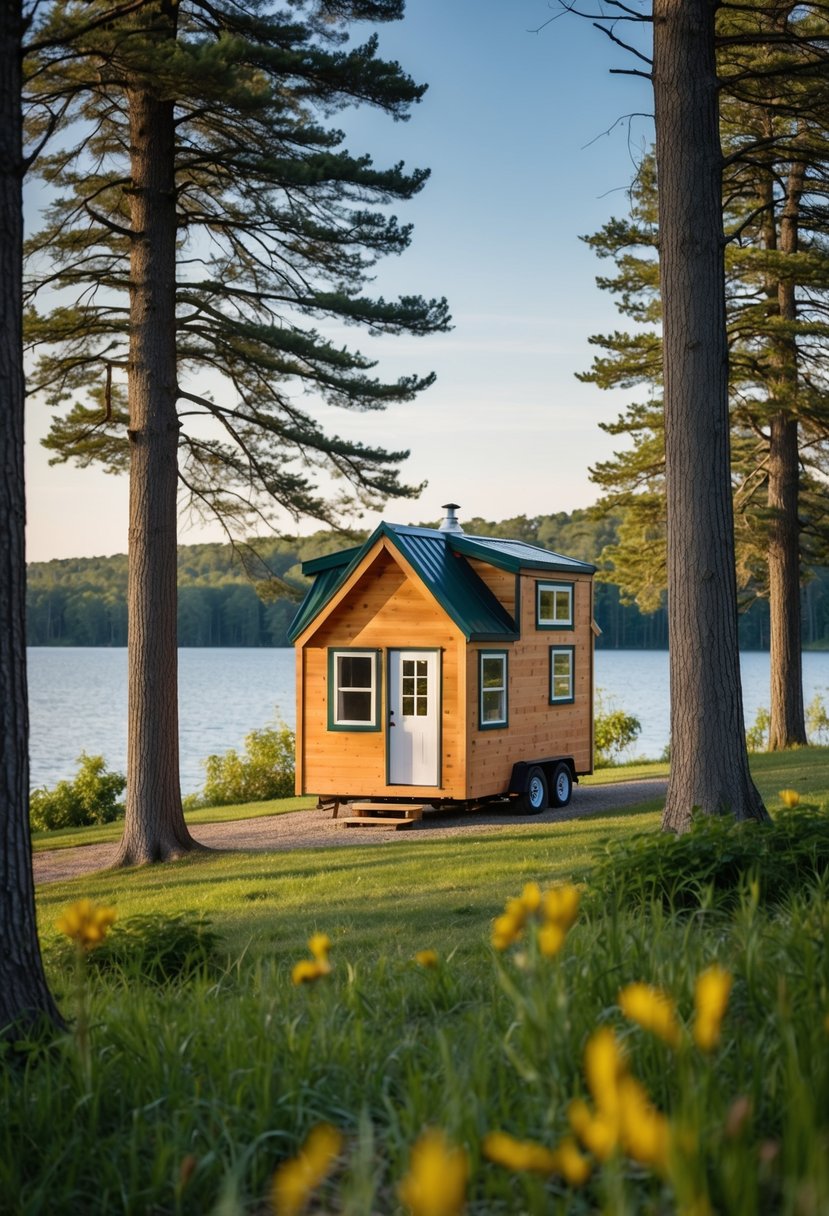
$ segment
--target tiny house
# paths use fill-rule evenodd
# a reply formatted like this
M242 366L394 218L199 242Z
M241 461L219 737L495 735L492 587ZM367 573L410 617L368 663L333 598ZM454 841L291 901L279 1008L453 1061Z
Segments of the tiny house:
M593 771L593 575L596 567L523 542L464 534L451 503L439 529L381 524L363 545L304 562L303 573L314 578L289 631L297 659L296 789L326 798L469 803L510 796L527 812L567 804L577 776Z

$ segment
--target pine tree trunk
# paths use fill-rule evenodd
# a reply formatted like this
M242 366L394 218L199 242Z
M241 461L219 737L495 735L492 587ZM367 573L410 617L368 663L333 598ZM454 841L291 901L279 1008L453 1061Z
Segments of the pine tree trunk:
M732 813L739 819L765 819L767 815L749 774L744 729L739 662L729 435L728 374L721 195L721 163L714 32L716 0L654 0L654 83L664 357L669 637L671 696L671 769L662 828L681 832L689 828L695 808L706 814Z
M61 1020L45 980L37 937L29 817L28 709L26 659L25 588L24 388L22 334L22 238L21 57L22 15L19 0L0 0L0 543L0 1037L43 1021L61 1026Z
M178 438L175 308L176 234L173 101L156 99L141 86L128 90L131 144L131 251L129 401L130 482L128 606L128 779L125 826L117 863L124 865L161 861L183 855L196 846L185 823L180 796L177 670L177 459Z
M768 502L772 514L769 542L770 662L770 710L769 751L807 744L802 681L800 578L799 469L798 421L796 412L798 389L798 359L795 339L784 334L777 345L779 374L774 394L785 408L770 420ZM778 247L781 253L793 255L798 251L800 202L804 185L805 165L796 161L791 167L781 219ZM798 316L793 282L782 280L777 284L777 311L782 322L794 322Z

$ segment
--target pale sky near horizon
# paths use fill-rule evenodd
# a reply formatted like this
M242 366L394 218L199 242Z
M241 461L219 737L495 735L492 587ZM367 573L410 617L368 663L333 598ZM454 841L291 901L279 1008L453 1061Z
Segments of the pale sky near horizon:
M376 294L447 296L455 325L450 333L421 339L385 338L372 343L352 327L342 335L349 344L377 355L383 376L435 370L438 382L415 402L360 416L326 408L313 411L327 429L391 449L411 448L403 480L429 483L418 500L392 500L381 515L392 522L411 523L439 517L441 503L457 501L461 520L477 514L492 520L589 506L598 497L587 468L619 446L597 424L614 419L631 394L607 393L574 378L592 362L589 335L621 327L612 299L594 283L607 269L578 238L625 212L636 157L651 139L651 96L647 81L608 70L639 66L587 21L568 15L532 33L557 10L545 0L408 0L406 20L380 30L381 52L430 88L406 125L364 111L348 120L349 150L370 153L377 162L430 167L433 175L417 199L396 209L401 222L415 224L410 251L377 267ZM92 469L52 466L38 440L48 429L49 411L34 399L28 406L27 443L28 560L125 553L127 536L127 481ZM180 542L222 539L220 529L189 529L182 520ZM382 516L368 514L358 523L372 528ZM37 222L30 192L27 223ZM297 530L286 518L286 535Z

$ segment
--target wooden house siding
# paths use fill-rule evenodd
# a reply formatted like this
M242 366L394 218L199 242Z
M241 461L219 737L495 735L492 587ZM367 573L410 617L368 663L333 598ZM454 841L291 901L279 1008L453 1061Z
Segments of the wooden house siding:
M489 588L511 616L515 619L516 611L516 599L519 577L513 572L496 567L488 563L472 558L466 558L468 563L475 573Z
M572 756L577 773L592 772L593 659L592 626L592 579L582 575L552 576L547 572L528 572L520 575L520 636L517 641L501 646L480 643L469 647L466 660L467 681L470 692L466 713L468 764L467 799L487 796L499 790L506 791L515 761L558 755ZM508 724L502 728L479 728L479 651L502 650L508 654ZM536 621L536 581L573 583L573 629L538 629ZM574 698L572 703L549 704L550 648L574 647Z
M302 710L297 726L297 791L328 795L435 796L436 787L388 785L386 765L388 651L395 649L430 649L440 651L442 688L441 711L440 796L447 798L464 798L466 727L455 707L466 702L465 638L402 560L383 544L371 553L333 603L337 611L327 610L297 641L298 704ZM375 731L328 730L328 652L336 647L363 647L381 652L380 729Z

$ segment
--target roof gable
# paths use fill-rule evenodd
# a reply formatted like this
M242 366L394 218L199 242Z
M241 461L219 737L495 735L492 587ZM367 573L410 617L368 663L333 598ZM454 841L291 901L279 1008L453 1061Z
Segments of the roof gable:
M466 560L467 556L516 573L525 568L561 573L594 573L595 567L523 542L484 537L473 537L434 529L390 524L383 522L362 546L303 562L302 573L315 576L315 580L301 604L288 632L289 640L293 642L310 626L381 539L385 538L413 570L421 582L469 641L508 641L518 637L516 622Z

